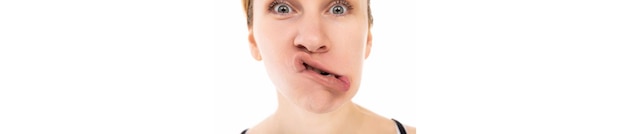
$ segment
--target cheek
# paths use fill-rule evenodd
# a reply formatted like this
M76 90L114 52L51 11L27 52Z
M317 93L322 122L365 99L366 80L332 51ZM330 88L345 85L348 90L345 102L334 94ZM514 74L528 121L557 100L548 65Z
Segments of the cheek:
M291 70L290 65L292 59L291 50L293 46L290 45L290 38L288 29L289 29L267 20L260 19L255 23L256 25L253 30L255 36L255 40L258 48L261 55L268 74L273 81L275 85L281 85L285 82L281 82Z
M293 38L289 35L293 32L289 26L279 24L274 21L260 19L259 21L255 22L255 26L253 30L257 44L261 52L261 55L268 58L277 57L284 57L284 52L290 50L291 45L291 38Z
M328 29L328 34L334 46L332 47L336 50L335 57L345 57L343 58L337 58L343 61L336 61L336 62L345 64L351 68L360 67L362 63L365 58L365 52L367 40L367 25L339 25L332 28Z

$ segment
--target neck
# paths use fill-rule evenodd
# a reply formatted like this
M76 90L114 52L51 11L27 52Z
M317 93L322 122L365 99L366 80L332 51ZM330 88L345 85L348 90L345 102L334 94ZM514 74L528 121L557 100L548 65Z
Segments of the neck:
M333 111L325 113L313 113L299 107L288 101L279 94L278 101L279 103L277 111L272 115L271 119L277 124L275 129L280 133L313 133L317 134L322 133L327 133L331 134L338 133L355 133L355 130L359 130L359 126L361 126L364 118L364 115L361 108L357 105L350 101L344 104Z

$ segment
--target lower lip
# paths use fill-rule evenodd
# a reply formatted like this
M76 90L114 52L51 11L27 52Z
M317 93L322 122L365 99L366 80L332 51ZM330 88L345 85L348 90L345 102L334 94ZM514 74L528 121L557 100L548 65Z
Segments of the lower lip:
M335 89L339 91L343 91L344 92L349 90L350 84L349 80L345 77L343 76L338 78L326 76L324 76L318 73L311 70L305 70L301 73L304 73L311 79L323 85L332 89Z

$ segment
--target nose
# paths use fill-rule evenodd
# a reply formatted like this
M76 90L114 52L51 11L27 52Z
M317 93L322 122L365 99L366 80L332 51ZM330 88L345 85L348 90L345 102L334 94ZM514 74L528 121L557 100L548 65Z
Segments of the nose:
M325 28L321 20L320 16L311 16L312 14L308 16L304 16L299 22L297 35L294 40L294 44L298 50L307 52L308 53L324 53L329 51L330 47L328 39L324 28Z

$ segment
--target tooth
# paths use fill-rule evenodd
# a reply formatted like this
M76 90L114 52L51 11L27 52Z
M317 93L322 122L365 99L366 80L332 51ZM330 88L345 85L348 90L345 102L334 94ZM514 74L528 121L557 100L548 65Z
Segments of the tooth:
M321 73L321 70L313 68L313 72L314 71L317 73Z
M333 77L337 78L337 76L333 74L331 74L327 72L325 72L316 68L313 68L313 67L303 63L304 66L305 64L305 68L308 70L311 70L321 75L327 76L329 77Z

